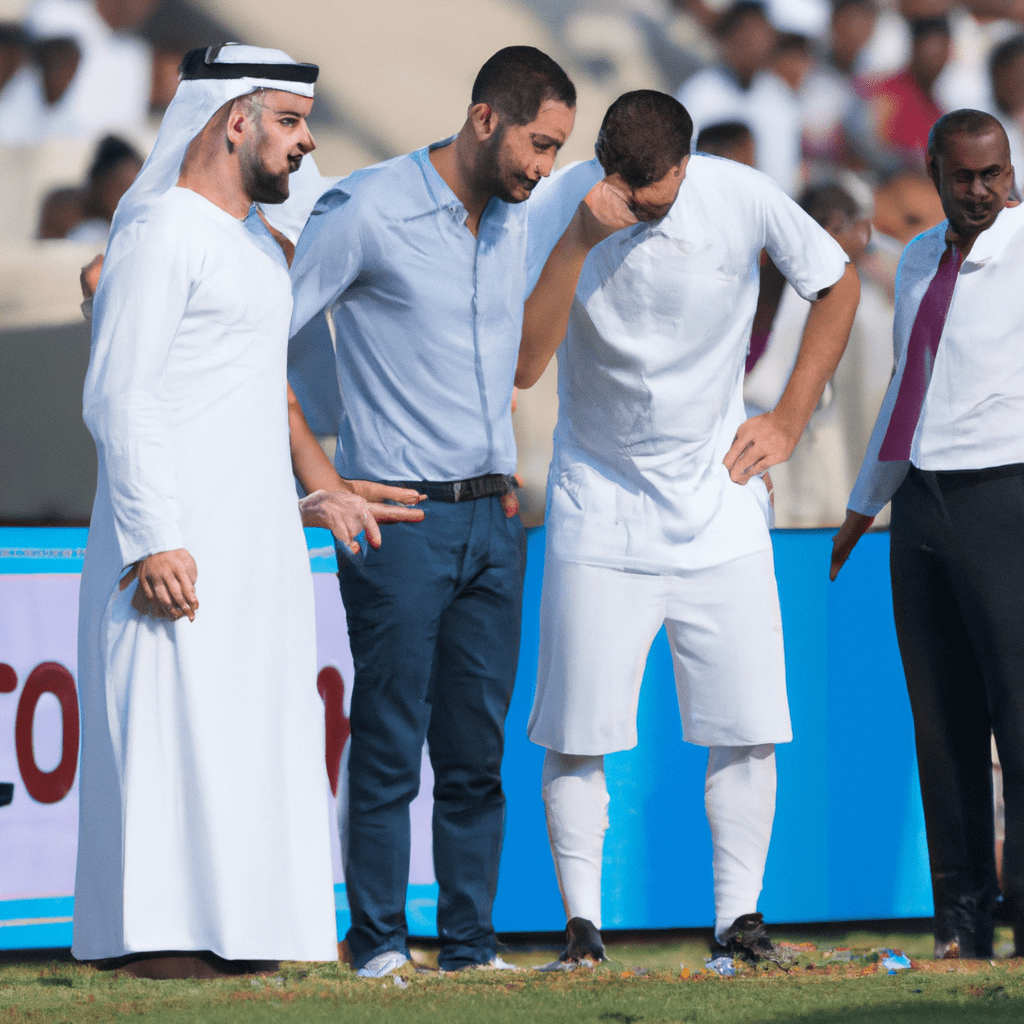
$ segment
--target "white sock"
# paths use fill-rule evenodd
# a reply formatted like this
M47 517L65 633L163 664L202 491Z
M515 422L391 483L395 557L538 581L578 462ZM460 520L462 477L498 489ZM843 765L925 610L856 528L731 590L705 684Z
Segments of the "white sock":
M776 795L776 766L774 744L756 746L710 747L705 787L705 806L713 843L713 866L716 922L715 935L718 940L739 916L756 912L773 825Z
M567 918L582 917L601 928L601 874L604 836L608 826L608 798L602 755L588 756L567 755L548 749L545 756L542 778L542 788L550 844Z

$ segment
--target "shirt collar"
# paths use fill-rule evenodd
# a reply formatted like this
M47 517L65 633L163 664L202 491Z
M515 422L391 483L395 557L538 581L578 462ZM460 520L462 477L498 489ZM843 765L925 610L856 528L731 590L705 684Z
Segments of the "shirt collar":
M1010 240L1022 226L1022 217L1024 217L1024 205L1015 207L1005 208L1000 212L992 226L979 234L963 263L967 264L982 265L1002 253Z
M429 157L430 151L455 143L455 135L415 151L411 154L412 158L419 166L428 195L437 210L450 209L460 222L464 223L468 215L464 206L434 167Z

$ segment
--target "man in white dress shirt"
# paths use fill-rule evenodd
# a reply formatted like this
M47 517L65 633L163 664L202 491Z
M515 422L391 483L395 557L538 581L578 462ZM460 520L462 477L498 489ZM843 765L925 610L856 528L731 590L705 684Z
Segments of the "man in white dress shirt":
M980 111L962 110L945 115L932 127L928 149L929 171L948 219L909 242L898 268L894 330L895 370L850 501L846 521L835 538L831 575L833 580L875 514L892 498L890 542L894 616L913 714L933 888L935 957L991 957L994 906L998 891L994 851L990 734L994 735L1003 767L1006 819L1002 890L1014 924L1016 955L1024 954L1024 619L1019 591L1024 572L1024 325L1024 207L1006 207L1014 177L1006 134L996 119Z
M770 500L762 473L790 455L845 347L859 293L856 275L837 243L762 173L730 161L689 152L692 123L685 109L667 94L643 90L621 96L607 112L597 144L598 159L565 170L534 201L553 224L568 224L527 303L516 384L534 384L559 344L559 415L550 477L538 685L529 727L531 740L547 748L542 782L550 839L569 924L563 965L601 957L601 862L608 803L603 755L635 746L638 690L651 641L664 623L672 646L685 740L709 748L706 805L714 847L716 948L753 958L776 955L757 908L775 807L775 744L791 740L780 617L769 532ZM744 365L757 298L759 255L763 247L811 307L797 363L777 408L747 421L741 396Z
M81 582L78 667L82 718L81 795L73 954L144 977L183 977L235 973L281 959L335 960L336 932L323 752L324 712L317 694L313 594L302 524L328 526L346 543L363 528L379 543L368 502L347 491L287 395L286 356L292 293L285 256L252 207L255 201L279 203L289 195L289 175L314 146L307 125L317 70L275 50L227 44L187 54L180 83L150 158L119 206L97 295L82 414L98 445L98 482ZM311 495L297 508L292 470ZM397 517L422 518L415 510L394 509Z

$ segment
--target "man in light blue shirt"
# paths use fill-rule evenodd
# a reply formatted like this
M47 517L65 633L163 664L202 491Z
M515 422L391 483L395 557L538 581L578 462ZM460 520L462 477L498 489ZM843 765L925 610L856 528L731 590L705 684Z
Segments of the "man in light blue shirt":
M548 173L575 120L575 88L557 63L531 47L510 47L494 55L478 73L466 122L456 137L354 174L321 197L299 241L292 272L295 298L292 334L325 308L333 323L342 407L335 466L345 478L407 485L428 496L425 521L409 531L396 526L385 549L368 551L362 562L339 553L339 576L355 665L345 869L353 925L347 935L354 968L372 976L388 974L408 958L405 894L409 873L409 804L418 792L421 749L427 739L434 773L433 854L439 892L440 967L500 966L491 918L504 825L504 798L500 776L504 725L517 665L526 538L511 496L516 459L511 420L511 402L527 281L527 217L522 204L538 181Z

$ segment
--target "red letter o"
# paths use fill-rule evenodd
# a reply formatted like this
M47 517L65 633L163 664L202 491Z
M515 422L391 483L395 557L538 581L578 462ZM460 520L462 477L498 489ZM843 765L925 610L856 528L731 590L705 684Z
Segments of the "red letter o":
M319 671L317 682L318 691L325 704L326 748L325 754L328 776L333 794L337 796L341 757L343 752L344 746L350 735L350 723L344 712L344 682L339 671L333 666L326 666Z
M38 802L46 804L56 803L65 797L72 787L76 772L79 741L79 721L77 697L73 678L67 669L58 663L46 662L37 666L28 677L19 702L15 725L15 742L17 759L21 775L28 793ZM36 707L41 695L48 692L54 694L60 703L62 714L62 753L60 762L52 772L42 772L35 763L32 734Z

